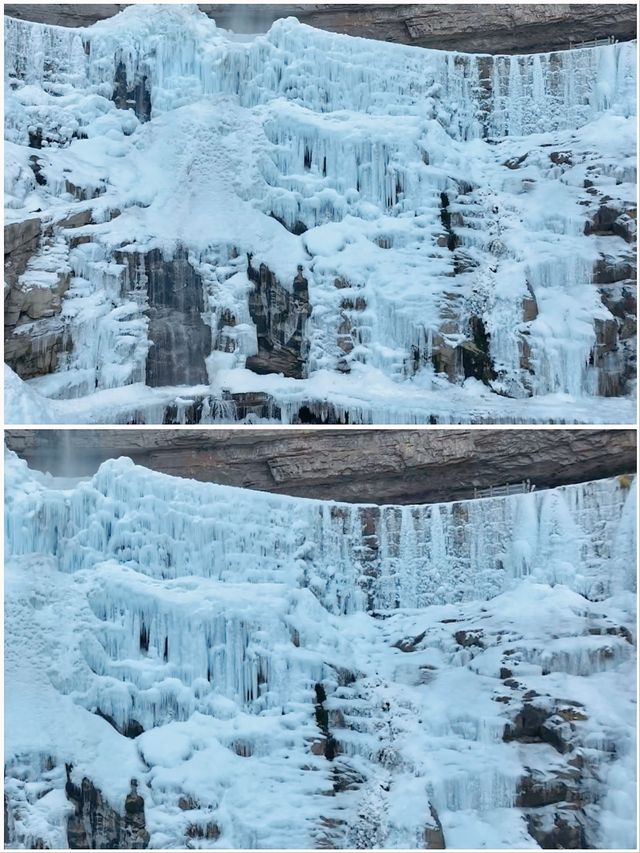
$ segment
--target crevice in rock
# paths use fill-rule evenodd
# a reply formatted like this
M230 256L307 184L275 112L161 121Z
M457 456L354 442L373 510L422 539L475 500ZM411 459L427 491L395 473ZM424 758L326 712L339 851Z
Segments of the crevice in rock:
M494 369L490 355L490 336L486 331L483 320L479 317L473 316L470 320L470 325L472 340L464 341L458 348L461 358L462 370L465 378L475 378L487 385L498 377Z
M145 625L143 621L141 624L140 631L139 643L140 651L147 653L149 649L150 632Z
M320 683L316 683L314 688L315 692L316 700L314 708L316 723L322 734L324 739L323 746L323 754L328 761L333 761L339 751L338 744L329 729L329 717L328 712L324 706L327 698L324 686Z
M35 178L36 183L40 186L45 186L47 182L46 179L42 173L43 161L35 155L31 155L29 158L29 164ZM30 147L36 147L35 145Z
M452 228L449 195L445 192L440 193L440 200L441 204L440 213L441 221L444 229L447 235L447 247L451 252L458 246L459 242Z

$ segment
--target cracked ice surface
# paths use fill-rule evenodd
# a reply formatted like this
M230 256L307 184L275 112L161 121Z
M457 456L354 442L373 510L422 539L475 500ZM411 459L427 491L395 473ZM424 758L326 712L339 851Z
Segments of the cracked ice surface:
M202 419L227 421L237 416L220 402L225 393L262 393L274 402L268 418L290 423L304 404L331 407L333 417L354 423L443 422L633 422L633 336L627 332L603 360L597 329L617 323L611 304L603 302L594 271L604 256L613 270L625 269L631 250L621 236L584 235L585 222L595 203L588 186L623 212L635 205L635 45L631 43L523 57L485 57L404 47L325 33L289 19L276 22L266 35L240 43L193 7L144 6L78 31L6 19L6 221L21 221L35 212L70 243L66 260L74 275L61 312L70 349L62 355L54 373L23 382L11 376L6 397L7 419L15 423L39 420L39 409L55 422L160 421L171 402L205 397L213 402ZM145 294L128 282L121 253L154 250L169 259L183 249L203 282L205 323L212 328L207 385L152 389L142 385L149 346ZM302 379L246 371L245 360L256 352L256 328L247 308L247 256L268 267L289 291L299 263L308 281L311 312L303 331L309 348ZM117 109L112 99L118 66L124 68L129 85L145 81L151 104L150 121L140 122L132 110ZM488 336L492 376L481 381L463 365L461 347L479 317ZM44 128L47 144L36 152L44 185L33 178L29 132ZM72 229L56 224L78 208L92 211L92 223ZM601 396L609 375L626 377L617 393ZM523 304L534 299L537 316L524 315Z
M416 847L437 813L448 847L535 848L518 795L521 776L577 773L564 760L579 755L584 762L579 791L590 845L634 847L634 756L635 486L612 479L513 496L416 507L372 507L292 498L174 478L138 467L126 459L106 461L92 478L68 483L31 471L13 453L6 453L6 754L11 846L29 847L38 839L65 848L64 762L72 763L74 778L88 777L120 811L131 776L139 780L152 847L183 847L189 827L215 822L221 836L188 842L212 847ZM580 710L560 724L570 752L567 756L547 744L503 739L528 689L540 709ZM336 755L322 753L329 731ZM135 719L135 738L119 734Z

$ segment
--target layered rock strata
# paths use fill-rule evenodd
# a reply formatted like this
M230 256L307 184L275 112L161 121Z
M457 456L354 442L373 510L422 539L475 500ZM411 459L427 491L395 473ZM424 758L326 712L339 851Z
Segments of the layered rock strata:
M600 477L622 475L636 471L636 436L633 430L480 431L344 430L293 432L261 430L257 431L123 431L6 430L6 443L33 466L60 475L91 474L103 460L125 454L141 465L166 473L194 479L300 496L382 504L445 501L473 497L475 490L528 480L539 489Z

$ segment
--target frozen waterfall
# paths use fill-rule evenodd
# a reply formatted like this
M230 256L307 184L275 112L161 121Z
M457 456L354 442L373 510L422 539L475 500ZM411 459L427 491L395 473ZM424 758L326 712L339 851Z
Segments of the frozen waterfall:
M10 324L8 415L13 423L45 406L55 421L134 422L322 421L355 423L633 421L635 334L632 287L635 268L635 43L626 43L528 56L485 56L420 49L326 33L286 18L250 41L237 41L193 6L132 7L87 29L66 29L6 18L6 203L9 228L39 228L36 247L12 285ZM160 350L174 369L158 375L151 366ZM185 290L191 310L167 295ZM259 278L265 293L254 299Z
M507 497L402 507L320 502L185 480L149 471L124 458L108 461L88 480L62 484L6 453L7 788L11 846L66 846L65 762L76 784L86 776L119 811L133 777L144 800L150 847L181 847L187 837L206 847L431 847L444 838L447 847L537 847L559 814L571 838L598 846L633 846L634 820L619 824L613 787L623 785L631 797L634 724L634 591L635 484L623 477Z

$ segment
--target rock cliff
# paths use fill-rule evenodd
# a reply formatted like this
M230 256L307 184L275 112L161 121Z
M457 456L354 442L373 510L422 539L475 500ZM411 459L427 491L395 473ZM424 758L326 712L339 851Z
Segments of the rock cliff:
M569 44L612 36L619 40L634 39L636 31L636 5L629 4L492 4L480 6L471 4L450 5L428 4L244 4L236 6L225 4L199 4L201 9L221 26L243 32L264 31L278 18L292 16L307 24L334 32L424 47L501 54L540 52L566 48ZM64 26L86 26L113 15L128 4L5 4L5 14L23 19Z
M32 466L58 474L91 474L104 459L124 455L151 469L177 476L297 496L357 502L404 504L455 500L472 497L475 489L530 480L539 489L636 471L636 439L633 430L524 430L512 431L414 430L230 431L131 430L123 431L7 430L7 444Z

